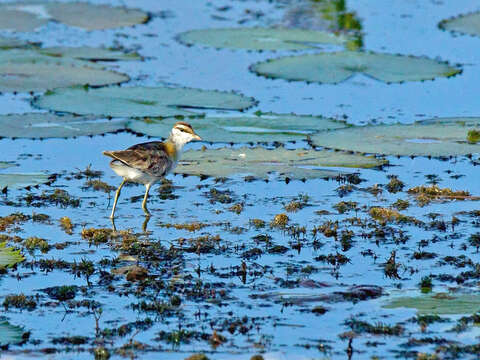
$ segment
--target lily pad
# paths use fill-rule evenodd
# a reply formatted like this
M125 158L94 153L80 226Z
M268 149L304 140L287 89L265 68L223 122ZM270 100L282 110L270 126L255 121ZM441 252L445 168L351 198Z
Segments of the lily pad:
M6 162L0 161L0 169L2 169L16 166L16 164L10 162Z
M0 92L11 92L16 91L20 92L41 91L54 88L88 84L94 86L120 83L130 80L127 75L115 72L87 66L85 62L69 58L59 59L44 55L32 50L9 50L0 52Z
M284 142L292 140L304 139L308 136L320 131L347 127L345 122L319 116L306 116L290 114L263 113L259 115L231 116L196 118L189 119L188 121L198 133L202 135L203 140L211 142L239 143L254 142ZM170 131L173 125L178 120L171 118L165 119L158 119L133 120L129 122L127 127L134 132L157 137L166 136Z
M298 29L278 28L219 28L215 29L205 29L188 31L178 35L177 38L181 43L188 45L193 45L195 44L218 48L244 49L261 51L262 50L298 50L316 48L321 44L329 44L340 45L347 41L345 37L335 35L331 32Z
M73 58L81 60L96 61L120 61L141 60L141 57L136 53L127 53L122 51L91 47L81 46L83 47L54 47L42 48L38 50L41 54L53 57L60 58ZM0 45L1 47L1 40Z
M439 23L439 27L444 30L451 31L476 36L480 36L480 10L479 12L475 12L444 20Z
M180 163L175 170L175 173L193 175L203 175L215 177L226 177L236 174L249 175L258 178L268 178L270 173L276 173L282 177L293 179L330 178L342 175L342 171L318 169L328 167L351 168L372 168L386 164L385 161L372 157L336 152L308 150L299 149L295 150L289 150L282 148L271 150L263 148L248 148L244 147L236 149L224 148L185 152Z
M104 5L96 5L84 2L63 3L39 1L28 1L26 2L5 3L0 6L0 29L7 30L28 32L33 31L51 21L55 21L87 30L98 30L130 26L147 22L149 18L148 14L140 10Z
M252 98L237 94L217 91L188 88L156 87L112 87L95 89L80 87L69 87L71 88L58 89L36 98L33 103L36 106L56 111L67 112L83 115L90 114L100 116L125 117L168 117L178 115L187 115L196 114L185 108L235 110L242 110L255 105L256 101Z
M24 331L22 327L16 326L11 325L9 322L0 320L0 346L4 347L3 346L19 344L24 341L23 336Z
M358 52L349 51L345 52L308 54L297 56L283 57L260 62L251 66L251 70L257 74L268 78L335 84L340 83L359 73L386 83L397 83L407 81L415 81L432 80L437 77L449 77L460 73L461 69L450 66L446 63L426 58L368 52Z
M14 38L9 38L1 36L0 37L0 49L5 50L5 49L20 48L28 47L34 45L30 43L20 39Z
M436 157L462 155L480 152L480 144L472 144L467 141L469 131L480 125L480 118L441 118L429 120L408 125L389 125L354 127L323 133L318 133L312 136L313 143L320 146L343 150L348 150L365 153L406 156L431 156Z
M27 113L25 114L20 114L0 115L0 133L2 137L17 138L64 138L80 136L89 136L102 134L116 132L125 128L126 121L117 119L113 120L99 119L92 117L80 117L68 114L60 116L49 113Z
M19 189L31 186L34 186L46 183L52 180L47 174L37 173L28 174L24 173L12 173L10 174L0 174L0 189L6 189L4 188L13 189Z
M472 314L480 311L480 296L472 294L465 294L459 295L442 293L438 293L433 295L424 295L417 297L403 297L392 300L385 308L393 309L400 308L408 308L417 309L419 313L424 314L454 315L457 314Z
M4 243L0 243L0 268L7 268L12 267L17 264L21 262L25 259L18 249L16 250L10 247L6 247L5 241ZM1 334L0 337L1 339Z

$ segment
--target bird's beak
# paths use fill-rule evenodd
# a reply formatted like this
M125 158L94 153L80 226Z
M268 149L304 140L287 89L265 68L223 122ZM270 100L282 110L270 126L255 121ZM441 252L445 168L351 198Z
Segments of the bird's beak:
M199 135L195 134L193 136L194 141L195 140L201 141L202 139Z

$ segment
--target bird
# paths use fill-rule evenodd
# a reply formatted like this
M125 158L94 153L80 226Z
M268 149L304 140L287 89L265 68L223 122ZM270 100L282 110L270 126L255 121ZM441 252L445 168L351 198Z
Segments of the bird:
M203 140L200 136L196 134L191 125L183 121L179 121L174 124L167 140L163 142L159 141L146 142L134 145L125 150L113 151L104 151L103 155L113 158L111 159L110 166L115 173L123 178L123 180L116 191L110 219L114 219L117 202L122 188L126 182L131 182L144 184L146 189L142 205L142 209L148 219L151 215L147 208L147 200L151 186L159 181L176 167L185 144L195 140Z

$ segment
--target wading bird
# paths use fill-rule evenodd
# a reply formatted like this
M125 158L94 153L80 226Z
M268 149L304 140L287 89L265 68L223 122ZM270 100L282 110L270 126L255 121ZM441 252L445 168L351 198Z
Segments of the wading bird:
M125 150L115 151L104 151L103 154L112 158L110 166L117 175L123 177L123 181L118 188L115 195L113 207L110 218L114 218L117 203L121 190L125 183L129 181L146 185L146 190L142 204L142 208L148 218L150 215L146 205L150 188L154 184L159 181L171 171L175 168L184 145L189 142L195 140L201 140L201 137L196 134L191 125L185 122L177 122L174 125L168 138L165 142L156 141L137 144Z

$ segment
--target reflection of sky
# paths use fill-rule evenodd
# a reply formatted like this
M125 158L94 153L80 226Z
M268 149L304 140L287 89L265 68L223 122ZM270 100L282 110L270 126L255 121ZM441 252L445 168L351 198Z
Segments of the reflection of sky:
M474 10L470 0L459 0L454 2L361 0L348 3L363 21L366 50L435 57L464 64L464 73L456 78L414 83L388 85L360 76L338 85L322 85L266 80L247 71L253 62L290 53L258 53L185 47L171 39L179 32L196 28L236 26L247 8L263 10L272 24L283 15L280 10L272 10L268 2L246 2L214 1L208 6L202 1L170 1L125 0L113 3L143 8L167 18L156 17L146 26L101 32L86 32L51 23L36 34L26 34L21 37L49 45L123 46L137 49L147 60L143 62L121 62L109 65L132 76L131 84L152 86L164 83L211 89L239 91L260 101L257 110L339 117L346 113L349 122L358 123L370 120L408 122L434 116L480 116L478 108L477 54L480 38L453 35L436 29L437 22L449 16ZM295 345L324 338L343 360L346 343L338 339L338 334L349 329L341 324L348 316L364 313L363 320L393 322L414 317L414 310L397 310L388 319L383 316L392 312L381 309L382 301L330 304L330 311L320 318L293 307L283 308L265 301L263 308L248 297L253 292L266 292L279 290L272 280L276 277L294 279L302 275L286 275L289 266L301 267L311 263L320 269L309 278L330 284L327 289L299 289L307 293L336 291L358 283L377 284L391 291L396 282L383 276L381 265L395 248L399 259L408 265L421 240L432 240L433 232L404 225L411 237L407 244L384 243L376 244L374 239L358 239L348 254L352 262L341 267L337 281L330 265L312 261L316 255L339 252L339 245L334 240L322 238L323 247L317 251L306 245L299 254L290 251L284 255L267 255L247 263L254 268L256 263L273 268L272 278L253 279L245 288L237 277L220 279L205 272L212 263L224 274L242 262L241 251L232 250L230 255L186 255L185 273L193 274L198 265L205 270L204 281L222 281L236 299L224 309L210 304L186 303L185 310L189 316L200 308L214 318L232 310L235 316L272 316L280 318L277 322L300 326L264 326L260 332L274 336L274 343L287 345L285 351L298 354L307 351ZM180 200L162 201L153 194L150 208L155 214L149 226L154 239L168 246L180 236L189 237L193 235L161 227L162 222L216 221L247 228L244 234L233 234L220 227L208 229L205 233L220 233L225 244L233 249L238 245L258 246L251 237L259 233L247 227L250 218L272 219L274 215L284 211L282 206L300 193L308 193L314 205L289 215L293 222L312 228L328 219L343 219L353 214L322 216L314 213L321 208L332 211L332 205L341 200L356 201L365 206L385 206L406 195L385 193L378 198L360 190L342 200L335 194L338 182L318 180L305 182L293 181L287 185L279 181L245 183L241 181L224 185L177 176L173 178ZM37 141L0 139L1 160L17 160L20 166L2 171L45 171L68 174L89 165L106 173L102 179L117 186L119 180L108 167L108 160L100 154L102 150L122 148L147 139L129 134L119 134L102 137ZM77 226L75 236L66 236L55 224L51 226L28 223L21 236L34 235L51 239L53 243L68 240L76 243L64 251L53 250L47 255L36 254L38 258L61 257L67 261L79 260L85 257L98 261L102 256L117 256L106 247L90 247L77 235L82 227L108 227L109 199L104 194L81 190L84 181L71 182L61 179L55 185L64 186L74 195L82 197L83 205L80 209L0 207L0 216L16 211L48 213L55 220L67 214ZM435 173L440 176L442 186L468 190L478 196L478 173L465 158L445 162L420 158L389 158L394 167L388 168L388 174L396 174L410 187L426 183L424 175ZM93 337L94 321L92 316L65 315L60 307L32 312L16 312L8 315L13 324L26 326L34 339L48 340L68 333ZM34 293L40 288L68 283L84 285L86 281L62 272L50 274L30 274L30 269L20 268L21 274L31 275L20 282L12 276L0 279L0 295L23 292ZM144 317L127 307L135 299L115 296L97 288L99 301L105 305L102 326L115 326ZM131 203L130 197L142 195L142 187L125 187L119 202L117 228L139 230L143 221L139 202ZM222 204L209 204L205 196L206 190L196 188L204 184L229 189L241 200L245 197L245 212L235 216ZM440 213L447 222L455 212L478 209L477 202L453 202L446 204L434 204L425 208L412 207L406 213L427 220L425 213ZM438 267L434 259L414 263L419 273L402 273L404 288L414 289L424 274L457 273L457 269ZM0 113L29 112L28 96L0 95ZM441 256L464 254L459 248L460 240L443 236L426 250L439 252ZM368 180L359 187L388 183L387 171L361 170L361 177ZM137 336L135 340L151 342L159 329L178 330L177 318L169 323L158 322L154 328ZM289 246L292 241L284 232L264 229L272 235L274 243ZM468 219L457 227L458 234L468 234L473 230ZM382 339L389 349L406 340L402 338ZM182 350L201 350L209 347L204 343L185 346ZM476 330L463 334L465 342L475 342ZM428 329L443 331L453 324L435 324ZM233 9L222 14L214 9L226 3ZM381 352L364 346L364 339L356 346L372 354ZM182 359L186 356L173 353L161 355L166 359ZM217 354L213 358L247 359L236 355ZM379 259L362 256L361 251L373 250ZM449 170L467 176L456 179L450 178ZM212 20L211 16L221 14L228 20ZM418 332L418 326L407 323L409 330ZM282 355L271 354L266 359L282 359ZM245 25L262 25L261 21L248 21ZM11 191L8 199L24 193ZM141 358L159 358L151 353ZM317 350L311 350L312 357L320 355ZM469 248L466 255L477 256ZM259 332L251 336L258 340Z

